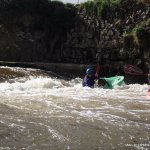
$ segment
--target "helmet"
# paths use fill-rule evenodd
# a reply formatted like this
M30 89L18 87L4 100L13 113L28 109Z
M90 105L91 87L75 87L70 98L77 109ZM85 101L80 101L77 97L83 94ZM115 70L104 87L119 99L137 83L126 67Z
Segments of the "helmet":
M86 73L86 74L91 76L92 75L94 74L94 70L91 68L87 68Z

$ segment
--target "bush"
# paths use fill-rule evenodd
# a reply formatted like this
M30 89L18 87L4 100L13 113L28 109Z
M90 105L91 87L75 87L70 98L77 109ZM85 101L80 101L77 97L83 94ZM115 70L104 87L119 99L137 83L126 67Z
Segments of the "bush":
M92 16L96 16L97 17L103 15L108 11L110 10L108 9L112 9L120 5L121 1L122 0L92 0L94 1L90 0L92 1L88 1L86 2L81 4L83 8L85 8L86 11L88 15Z
M131 54L139 53L140 52L139 49L149 50L150 44L150 27L149 29L150 25L150 19L149 19L146 21L141 22L134 27L131 31L127 30L125 30L123 35L124 37L124 49L129 50L127 51Z

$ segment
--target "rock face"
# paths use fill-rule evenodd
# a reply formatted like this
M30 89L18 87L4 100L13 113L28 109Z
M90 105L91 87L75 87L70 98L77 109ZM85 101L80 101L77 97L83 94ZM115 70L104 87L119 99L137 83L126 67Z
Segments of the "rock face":
M131 31L133 29L141 22L149 21L150 11L149 3L143 4L139 4L135 6L126 3L118 8L111 10L113 12L108 12L100 18L89 17L84 9L77 9L73 6L69 5L65 5L59 2L52 2L45 0L22 0L21 2L16 0L8 0L0 3L1 10L0 21L0 59L3 61L17 61L40 62L55 62L87 64L94 64L98 63L101 65L111 68L121 69L125 63L139 64L146 73L150 67L150 49L149 41L146 47L140 46L146 41L142 39L137 44L133 45L133 40L124 37L125 30ZM150 36L150 26L146 26L147 41Z
M78 28L69 33L68 38L69 36L68 43L70 43L69 41L76 41L76 45L75 43L72 44L70 48L73 52L73 53L79 50L80 50L80 56L78 62L85 63L93 63L97 62L101 64L106 64L109 66L119 67L118 63L119 63L121 67L123 64L128 62L129 63L136 64L140 61L145 64L141 67L145 67L144 71L148 72L150 53L150 46L149 44L143 48L139 45L135 45L131 51L128 50L129 44L131 44L125 41L126 40L124 36L125 30L130 30L130 31L136 27L136 25L140 23L140 22L149 21L150 9L149 5L140 5L134 6L126 4L119 8L118 8L109 13L102 17L97 19L88 17L85 10L83 10L79 13L80 17L84 19L84 25L80 23L82 27L82 29L78 24ZM147 33L148 34L147 39L147 41L149 41L150 33L150 26L147 26L146 34ZM83 32L84 36L81 36ZM134 49L136 50L134 55ZM78 33L79 34L74 34L74 33ZM129 53L133 53L133 55L131 54ZM137 52L138 54L135 53ZM89 59L92 58L91 60Z
M60 2L53 2L46 0L20 0L22 1L14 0L6 0L0 3L0 46L1 44L0 51L1 51L0 56L1 60L12 61L28 61L33 62L37 61L50 62L60 62L62 57L62 51L63 44L66 40L67 32L71 30L74 26L74 23L77 15L76 12L76 8L71 5L65 5Z

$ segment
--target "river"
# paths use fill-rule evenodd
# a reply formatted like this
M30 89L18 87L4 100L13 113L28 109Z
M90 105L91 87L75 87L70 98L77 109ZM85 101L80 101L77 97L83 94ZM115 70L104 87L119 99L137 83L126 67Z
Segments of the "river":
M150 87L149 85L145 84L144 85L136 84L124 85L111 90L109 89L96 88L92 89L87 87L82 88L82 79L78 77L70 80L65 79L51 72L36 69L13 67L0 67L0 150L142 150L150 150L150 96L148 96L147 91Z

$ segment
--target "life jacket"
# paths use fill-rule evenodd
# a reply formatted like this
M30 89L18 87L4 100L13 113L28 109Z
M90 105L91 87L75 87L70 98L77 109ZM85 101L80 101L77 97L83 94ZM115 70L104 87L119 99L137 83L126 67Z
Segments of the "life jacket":
M94 82L95 78L94 76L90 77L87 76L87 74L84 78L82 83L83 87L87 87L85 86L90 87L94 87L95 81Z

